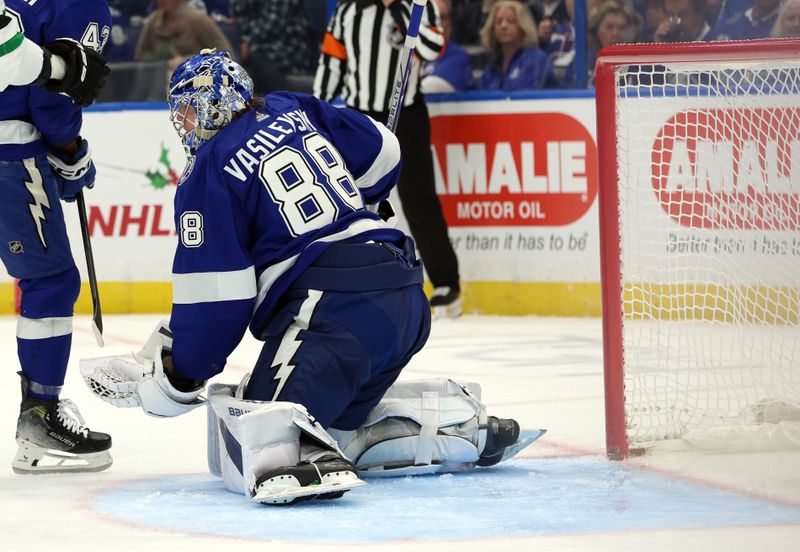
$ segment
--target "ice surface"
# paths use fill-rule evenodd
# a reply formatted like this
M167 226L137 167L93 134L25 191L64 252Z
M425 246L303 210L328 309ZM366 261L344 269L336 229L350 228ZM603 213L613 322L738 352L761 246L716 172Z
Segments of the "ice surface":
M14 317L0 317L0 344L8 367L0 394L5 406L0 417L0 459L6 458L6 469L0 463L0 531L3 550L55 549L60 551L161 550L209 551L234 545L237 550L380 550L638 550L800 550L800 452L727 455L665 451L620 465L606 461L603 455L602 351L599 319L469 317L435 322L431 342L405 371L405 378L444 376L480 383L490 414L516 417L524 428L547 427L548 434L505 466L452 475L375 480L338 501L287 508L271 508L249 503L241 496L229 493L205 469L205 413L196 412L167 421L146 417L138 409L118 410L90 396L78 375L77 358L127 353L141 345L159 316L106 316L106 349L96 348L88 317L76 317L73 356L63 396L75 399L90 427L113 434L115 463L106 473L51 476L17 476L9 468L16 447L13 438L19 399ZM238 382L258 355L260 343L247 337L218 381Z
M450 540L456 533L460 539L589 533L604 531L634 531L800 523L800 510L722 490L715 490L594 457L523 459L492 468L454 474L368 480L368 485L331 504L320 502L288 508L268 508L242 500L238 495L225 491L221 481L209 475L160 477L103 493L91 502L91 507L131 523L167 529L181 526L193 532L224 536L337 543L378 543L390 540Z

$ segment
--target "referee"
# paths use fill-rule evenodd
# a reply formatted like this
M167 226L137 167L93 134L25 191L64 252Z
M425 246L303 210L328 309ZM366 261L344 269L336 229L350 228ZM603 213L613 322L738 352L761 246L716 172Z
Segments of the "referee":
M457 316L461 313L458 262L448 236L448 230L435 189L428 111L420 91L420 58L426 62L436 60L444 48L444 37L438 26L439 14L435 2L427 2L420 26L419 35L397 131L403 157L403 166L397 188L409 226L427 273L435 288L430 303L438 315ZM314 84L314 95L329 102L340 95L347 106L357 109L383 123L387 122L395 72L400 61L412 4L411 0L340 0L333 15L324 38Z

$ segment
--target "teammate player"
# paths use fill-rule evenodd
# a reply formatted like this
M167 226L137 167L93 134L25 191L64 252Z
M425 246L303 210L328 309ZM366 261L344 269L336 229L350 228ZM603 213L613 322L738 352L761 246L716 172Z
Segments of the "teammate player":
M405 365L428 339L431 309L422 289L422 270L411 240L369 209L386 198L398 177L401 164L398 140L383 125L351 108L338 109L309 95L281 92L268 95L263 103L253 100L250 76L225 54L205 51L180 65L170 81L169 100L172 120L190 156L174 202L179 241L173 265L173 308L169 327L159 327L135 360L114 356L82 362L82 371L94 392L118 406L139 405L155 416L175 416L199 406L206 381L220 372L247 329L265 343L250 378L239 386L214 385L210 390L212 409L210 464L231 489L266 503L287 503L304 497L336 498L361 482L342 449L354 459L378 444L394 440L369 467L429 466L435 461L495 463L520 434L516 422L487 417L475 394L447 380L396 388L392 405L376 408ZM420 440L420 446L393 448L406 437ZM365 425L371 412L384 413ZM438 431L440 419L449 427ZM324 428L337 434L338 443Z
M104 83L109 70L105 60L99 53L68 37L61 37L49 42L42 48L24 34L19 13L10 9L6 9L5 0L0 0L0 92L11 86L44 86L50 91L67 93L80 105L88 106L97 96Z
M102 470L111 464L109 435L89 431L72 401L58 399L65 376L71 345L73 306L80 291L80 277L72 257L59 198L72 202L83 186L93 187L95 173L87 141L80 136L82 109L69 97L54 93L48 81L47 88L15 85L0 92L0 243L0 258L11 276L18 278L22 293L17 336L23 395L17 427L18 452L11 465L16 473L29 473ZM76 62L76 57L97 60L110 30L110 13L104 0L54 0L34 2L5 0L3 16L5 35L10 24L26 33L27 42L18 34L4 42L2 62L5 71L7 59L13 66L11 83L23 83L33 72L25 76L26 63L51 59L46 51L42 59L35 44L45 44L67 60L67 74L79 67L88 73L91 62ZM80 103L90 103L99 80L64 82Z

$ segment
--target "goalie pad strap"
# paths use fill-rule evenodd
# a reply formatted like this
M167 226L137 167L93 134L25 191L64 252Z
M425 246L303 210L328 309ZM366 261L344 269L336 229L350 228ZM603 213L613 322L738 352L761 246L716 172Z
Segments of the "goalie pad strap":
M387 471L416 466L463 466L476 462L485 444L485 440L486 408L479 400L480 389L477 384L460 385L452 380L431 379L395 383L371 412L363 425L355 431L329 430L339 443L346 456L352 459L359 470Z
M434 450L434 439L438 431L440 419L439 416L440 406L438 393L434 392L422 392L422 408L420 433L417 442L417 446L415 456L415 465L426 465L431 464Z

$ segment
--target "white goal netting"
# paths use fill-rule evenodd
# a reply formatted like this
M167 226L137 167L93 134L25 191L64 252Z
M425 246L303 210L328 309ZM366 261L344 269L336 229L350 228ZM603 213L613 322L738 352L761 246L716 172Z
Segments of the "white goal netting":
M749 430L734 429L762 425L797 424L800 415L800 291L800 62L683 63L661 66L625 65L615 69L620 259L622 273L624 394L628 442L634 448L665 439L688 438L698 442L730 440L732 435L746 435Z

